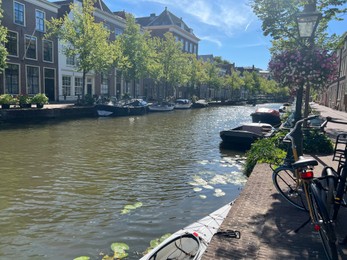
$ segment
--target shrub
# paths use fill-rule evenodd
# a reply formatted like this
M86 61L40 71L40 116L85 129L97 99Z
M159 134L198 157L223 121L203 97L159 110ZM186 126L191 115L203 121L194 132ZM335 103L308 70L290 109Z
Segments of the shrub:
M0 95L0 103L1 105L6 104L15 104L16 100L12 95L8 94L2 94L4 95Z
M259 140L252 144L251 148L246 154L247 159L245 164L244 173L248 176L250 175L256 163L267 163L275 165L281 164L284 160L289 152L291 153L291 144L286 144L282 141L285 135L289 131L280 131L273 136L274 137ZM312 130L304 132L303 145L303 154L331 154L333 151L333 144L331 140L323 133L316 130Z
M249 176L257 162L261 163L278 164L284 160L286 153L283 149L283 146L280 141L283 135L280 131L274 136L269 138L261 139L252 144L251 148L246 154L247 159L246 160L246 164L244 169L245 175Z
M330 138L325 135L324 133L320 132L317 130L311 130L309 131L305 131L304 135L303 148L303 152L307 154L313 154L311 153L318 154L332 154L333 152L333 143Z
M48 103L48 97L43 93L39 93L35 95L32 99L32 103L40 104L44 104Z

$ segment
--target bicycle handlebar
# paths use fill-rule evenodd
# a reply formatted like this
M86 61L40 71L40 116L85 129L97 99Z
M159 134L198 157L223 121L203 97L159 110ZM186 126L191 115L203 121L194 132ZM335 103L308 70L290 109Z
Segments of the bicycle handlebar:
M305 121L311 120L312 119L318 117L318 115L312 115L297 121L294 126L289 132L289 133L286 134L283 140L288 140L293 141L293 134L301 124Z
M347 126L347 122L345 121L339 121L341 120L337 118L333 118L328 116L327 118L326 116L326 120L321 124L320 129L321 130L322 130L327 126L328 122L330 122L338 124L346 124Z

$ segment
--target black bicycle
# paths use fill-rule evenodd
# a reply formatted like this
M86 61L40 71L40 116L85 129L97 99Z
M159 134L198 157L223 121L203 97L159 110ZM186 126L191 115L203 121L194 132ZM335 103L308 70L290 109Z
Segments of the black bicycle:
M338 259L336 244L336 236L333 224L330 218L327 208L327 199L326 194L328 189L324 189L324 182L328 179L334 179L326 176L314 179L313 166L319 165L317 161L313 159L308 159L298 156L294 135L304 121L315 118L317 116L312 116L307 118L297 121L293 129L285 136L284 141L288 139L291 143L292 153L294 162L288 162L274 170L272 176L274 185L280 194L291 204L300 209L307 210L310 216L310 220L313 225L315 231L319 232L322 242L324 250L328 259Z

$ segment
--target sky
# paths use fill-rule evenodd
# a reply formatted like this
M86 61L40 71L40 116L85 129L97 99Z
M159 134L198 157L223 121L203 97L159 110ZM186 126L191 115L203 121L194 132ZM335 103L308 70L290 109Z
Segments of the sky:
M159 15L167 7L170 12L182 19L189 27L193 29L193 33L200 39L199 46L199 55L213 54L215 56L219 56L223 59L235 64L236 67L247 66L253 66L265 70L268 68L268 63L271 58L269 51L271 44L271 37L264 37L261 27L261 21L256 17L248 3L251 0L178 0L174 1L170 0L104 0L105 4L109 7L111 11L125 11L132 14L136 17L141 17L148 16L152 13ZM329 24L328 33L330 34L335 33L341 36L347 29L347 14L344 14L345 21L339 22L333 22Z

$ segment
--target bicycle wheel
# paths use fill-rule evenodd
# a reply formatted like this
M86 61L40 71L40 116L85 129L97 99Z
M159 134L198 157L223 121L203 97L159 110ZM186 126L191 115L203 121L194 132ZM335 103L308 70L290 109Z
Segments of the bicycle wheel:
M347 169L347 168L343 167L341 171L341 172L338 184L337 184L335 200L333 206L333 210L332 219L335 220L336 220L341 204L344 203L344 197L346 190Z
M283 198L298 209L307 211L307 204L306 199L303 188L300 182L297 181L295 174L294 169L289 166L280 166L274 170L272 175L273 183L278 192L283 196Z
M333 224L329 216L326 208L320 196L321 192L319 187L314 181L310 185L311 201L312 203L314 227L319 233L327 259L333 260L338 259L338 255L336 245L336 236Z
M325 178L320 179L319 183L321 184L323 188L317 190L321 193L320 196L327 210L330 219L333 219L334 208L335 204L335 197L334 192L335 194L337 174L331 167L326 167L323 169L322 176Z

